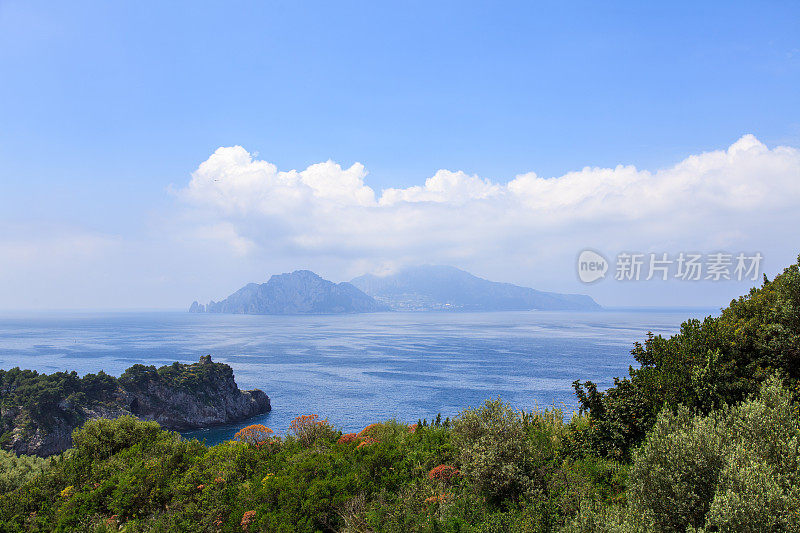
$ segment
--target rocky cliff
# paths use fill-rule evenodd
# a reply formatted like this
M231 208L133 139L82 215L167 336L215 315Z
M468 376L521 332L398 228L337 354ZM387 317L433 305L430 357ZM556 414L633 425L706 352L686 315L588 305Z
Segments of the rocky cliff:
M231 366L212 362L211 356L203 356L198 363L188 364L177 363L159 368L135 364L117 379L104 374L91 374L79 379L74 373L59 373L47 376L28 371L0 371L2 435L0 445L19 454L46 456L62 452L71 445L71 432L87 420L132 415L144 420L154 420L166 429L175 430L195 429L234 422L267 412L271 409L269 397L261 390L242 391L236 386Z

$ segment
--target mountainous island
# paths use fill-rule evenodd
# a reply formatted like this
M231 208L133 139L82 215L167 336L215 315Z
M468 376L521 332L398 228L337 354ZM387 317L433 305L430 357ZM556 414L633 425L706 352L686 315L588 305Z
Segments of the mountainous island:
M602 307L587 295L545 292L512 284L489 281L454 267L426 265L408 268L387 276L364 275L351 280L352 284L370 296L394 310L415 311L447 310L462 311L556 310L573 310L578 311L597 310Z
M265 284L250 283L220 302L211 301L207 306L195 302L190 306L189 312L253 314L331 314L375 312L389 310L387 306L378 302L348 282L336 283L326 280L308 270L300 270L273 276Z
M132 415L141 420L158 422L162 428L170 430L194 429L235 422L270 411L270 398L261 390L242 391L236 384L231 366L212 362L211 356L202 356L197 364L176 363L158 368L139 364L130 367L118 378L100 372L79 377L76 372L60 372L48 375L22 369L0 370L0 447L20 454L46 456L60 453L70 447L72 431L89 420L115 418L125 415Z
M211 301L207 306L194 301L188 311L196 313L278 314L320 314L363 313L393 310L398 311L499 311L522 310L565 310L580 311L597 310L602 307L587 295L551 293L506 283L495 282L480 278L458 268L447 266L419 266L408 268L388 276L365 275L354 278L351 282L333 283L308 270L301 270L273 276L264 284L250 283L220 302Z

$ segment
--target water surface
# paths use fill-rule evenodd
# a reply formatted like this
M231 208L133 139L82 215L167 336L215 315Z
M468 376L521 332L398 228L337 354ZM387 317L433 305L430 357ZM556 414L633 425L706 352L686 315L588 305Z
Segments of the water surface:
M617 311L593 312L392 313L322 316L285 316L190 314L185 312L24 314L0 316L0 367L7 369L17 366L47 373L72 369L81 374L102 370L116 376L135 363L162 365L175 361L196 362L201 355L211 354L214 361L231 364L239 387L263 389L270 397L274 411L247 423L262 422L281 434L295 415L317 413L345 431L357 430L372 422L394 418L409 422L422 418L454 416L464 408L498 396L520 408L558 404L569 413L577 407L570 384L576 379L591 379L606 388L615 376L624 376L634 361L629 352L633 342L643 340L648 331L671 335L685 318L706 316L710 311ZM189 433L210 443L229 438L242 424Z

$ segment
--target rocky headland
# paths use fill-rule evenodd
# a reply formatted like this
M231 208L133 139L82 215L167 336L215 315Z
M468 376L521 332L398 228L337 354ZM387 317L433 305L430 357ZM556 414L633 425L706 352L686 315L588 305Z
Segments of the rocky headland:
M271 410L269 397L262 390L243 391L237 387L231 366L211 361L211 356L202 356L197 364L174 363L163 367L134 365L117 378L101 372L80 377L74 372L61 372L48 375L17 368L0 373L0 447L21 454L47 456L60 453L70 447L72 431L88 420L132 415L140 419L158 422L164 429L175 430L195 429L236 422Z

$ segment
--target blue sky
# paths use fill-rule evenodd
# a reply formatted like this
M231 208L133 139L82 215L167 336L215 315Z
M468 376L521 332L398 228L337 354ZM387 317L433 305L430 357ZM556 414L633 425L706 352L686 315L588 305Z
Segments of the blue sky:
M197 265L197 251L150 243L170 232L182 243L203 202L180 200L195 170L220 147L238 146L285 172L333 159L345 169L358 162L367 169L366 183L376 192L420 186L442 168L502 185L529 171L542 178L556 178L588 166L608 169L627 164L654 172L674 165L692 155L726 149L747 133L768 148L800 146L800 6L795 2L626 3L318 2L95 2L45 3L0 0L0 232L5 232L6 254L14 254L0 307L182 306L187 296L212 297L281 268L311 268L344 280L356 271L413 262L452 262L507 281L578 290L574 278L530 274L522 266L505 269L489 257L498 252L472 241L449 256L432 256L412 245L379 256L350 249L346 254L297 245L299 237L279 252L259 245L280 227L247 216L216 213L216 228L225 227L253 244L248 253L234 254L176 288L174 281L189 265ZM92 291L77 258L61 277L48 273L45 291L32 297L31 270L20 258L21 240L42 251L60 230L73 236L86 235L128 250L101 270L111 287L122 278L139 287L128 292ZM787 230L782 239L758 241L764 232L713 241L732 250L764 242L774 269L797 256L796 234ZM154 281L135 281L142 268L124 271L125 253L163 262L166 289ZM663 299L665 304L714 304L741 289L727 286ZM662 238L608 242L607 253L646 242L677 253L684 242ZM600 293L609 303L636 304L638 296L607 285ZM797 180L791 165L778 179L783 185ZM253 227L270 228L266 235L254 236ZM654 288L653 297L675 292Z

